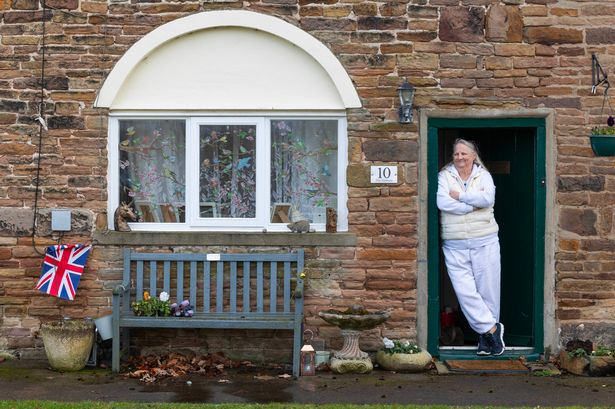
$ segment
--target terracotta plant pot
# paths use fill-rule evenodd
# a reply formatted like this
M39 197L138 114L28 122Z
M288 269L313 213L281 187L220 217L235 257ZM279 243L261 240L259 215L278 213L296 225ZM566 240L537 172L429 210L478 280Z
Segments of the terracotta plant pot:
M94 340L94 323L90 320L63 320L61 321L48 322L41 325L41 333L47 357L52 369L63 372L66 371L76 371L84 368L86 364L91 351Z
M399 372L421 372L427 370L430 366L432 361L432 357L427 351L423 351L414 354L398 353L390 354L383 351L377 351L376 359L380 367L387 370Z

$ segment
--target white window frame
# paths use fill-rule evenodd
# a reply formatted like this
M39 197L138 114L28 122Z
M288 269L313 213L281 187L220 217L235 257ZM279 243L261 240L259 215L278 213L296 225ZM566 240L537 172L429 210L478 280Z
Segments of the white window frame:
M192 117L190 121L190 132L186 142L186 160L187 164L186 185L186 220L188 226L221 229L233 228L262 229L262 219L266 211L264 197L269 185L267 165L269 161L269 152L264 149L266 141L258 141L265 135L265 117ZM189 203L199 203L200 189L199 173L200 163L199 158L200 148L199 144L200 134L200 125L252 125L256 126L255 158L256 170L255 174L256 180L256 205L254 218L201 218L198 213L199 207L195 205L190 206Z
M348 162L347 121L344 112L275 113L267 112L252 112L248 113L234 112L210 114L206 113L164 112L114 112L109 115L108 138L108 225L113 226L113 214L119 203L119 120L185 120L186 170L186 210L184 223L129 223L132 231L237 231L254 232L258 231L287 232L289 227L282 223L270 223L270 211L271 191L270 187L271 157L271 139L270 124L272 120L337 120L338 127L337 146L337 232L348 232L348 212L347 208L348 192L346 181L346 170ZM199 203L198 159L199 155L199 128L200 124L217 125L257 125L256 159L256 173L257 185L255 218L198 218L199 205L190 206L189 203ZM315 223L310 226L316 231L325 231L326 227L325 223Z

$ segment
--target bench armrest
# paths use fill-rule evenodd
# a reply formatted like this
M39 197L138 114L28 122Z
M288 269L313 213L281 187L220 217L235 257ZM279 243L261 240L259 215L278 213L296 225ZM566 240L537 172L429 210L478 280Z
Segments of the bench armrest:
M131 287L129 282L123 282L119 285L114 288L113 293L114 296L118 296L129 291Z

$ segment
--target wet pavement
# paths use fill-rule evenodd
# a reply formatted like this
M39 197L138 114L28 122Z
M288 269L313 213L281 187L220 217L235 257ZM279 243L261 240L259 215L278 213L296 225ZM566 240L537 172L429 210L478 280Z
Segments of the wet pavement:
M380 370L364 375L349 374L337 375L330 372L320 372L313 376L296 380L279 378L280 371L259 369L226 371L222 377L212 378L196 375L171 379L167 378L151 384L113 374L107 369L86 369L72 373L59 373L48 368L46 361L22 360L10 360L0 363L0 395L2 400L17 400L34 399L64 401L98 400L103 401L228 403L239 402L266 403L272 402L315 403L367 403L526 406L592 406L615 407L615 377L592 378L567 375L556 377L538 376L530 373L502 374L457 374L439 375L435 370L418 374L401 374Z

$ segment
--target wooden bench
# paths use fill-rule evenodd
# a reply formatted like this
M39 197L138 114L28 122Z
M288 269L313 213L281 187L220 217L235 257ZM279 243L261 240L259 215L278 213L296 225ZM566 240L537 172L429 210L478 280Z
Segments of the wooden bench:
M304 251L300 250L291 253L217 254L189 253L139 253L125 248L123 282L113 292L113 306L112 371L118 373L120 368L120 332L124 349L129 345L129 328L152 328L273 329L292 330L294 335L292 359L294 377L299 375L300 350L302 340ZM164 291L170 294L170 301L189 299L195 310L194 317L153 317L135 316L130 307L131 300L142 300L144 291L148 291L154 298Z

